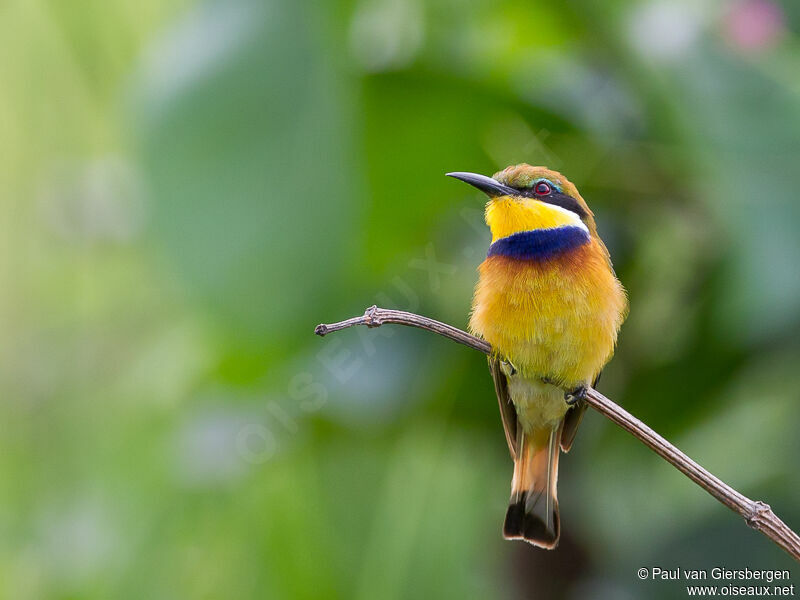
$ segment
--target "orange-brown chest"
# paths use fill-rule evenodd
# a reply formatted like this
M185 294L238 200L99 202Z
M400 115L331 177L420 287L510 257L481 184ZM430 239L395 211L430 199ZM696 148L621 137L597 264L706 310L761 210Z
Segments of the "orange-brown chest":
M612 271L603 247L593 238L589 243L545 260L522 260L505 256L490 256L479 266L480 278L475 291L470 328L485 339L526 377L546 378L566 386L590 383L611 357L627 305L624 290Z

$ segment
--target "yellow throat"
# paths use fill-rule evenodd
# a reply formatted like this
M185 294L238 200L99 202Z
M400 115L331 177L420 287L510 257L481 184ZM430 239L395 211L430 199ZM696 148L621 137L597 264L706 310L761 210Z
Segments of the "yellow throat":
M587 229L578 216L571 212L560 207L544 203L534 199L513 199L507 195L489 201L486 206L485 219L490 228L492 235L492 242L519 232L558 227L568 225L577 226Z

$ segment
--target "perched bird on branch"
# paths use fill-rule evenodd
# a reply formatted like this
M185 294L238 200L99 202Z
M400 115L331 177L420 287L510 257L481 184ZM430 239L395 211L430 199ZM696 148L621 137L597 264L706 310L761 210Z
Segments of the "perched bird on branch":
M557 487L559 448L568 452L585 409L583 401L588 387L594 383L613 353L619 329L627 313L627 297L613 270L608 251L598 235L592 213L574 185L558 172L521 163L507 168L491 177L471 173L457 172L447 174L479 189L489 196L484 217L493 237L486 259L480 266L470 322L471 331L491 344L495 351L489 360L509 449L514 462L511 498L503 527L506 539L522 539L546 549L556 548L560 533Z

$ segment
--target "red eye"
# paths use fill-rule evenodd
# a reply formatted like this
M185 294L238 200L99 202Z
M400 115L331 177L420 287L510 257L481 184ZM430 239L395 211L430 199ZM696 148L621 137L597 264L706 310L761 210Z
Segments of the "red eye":
M551 193L551 187L548 183L544 182L540 182L536 184L534 191L536 195L543 196L547 195Z

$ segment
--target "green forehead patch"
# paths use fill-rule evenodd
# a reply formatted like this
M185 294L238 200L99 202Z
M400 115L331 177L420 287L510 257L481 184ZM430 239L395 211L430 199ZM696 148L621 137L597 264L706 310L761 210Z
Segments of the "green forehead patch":
M543 180L548 182L555 188L560 191L563 184L558 178L554 177L555 173L543 167L532 167L528 165L517 165L498 172L493 175L494 179L504 184L518 189L531 188L537 183Z

